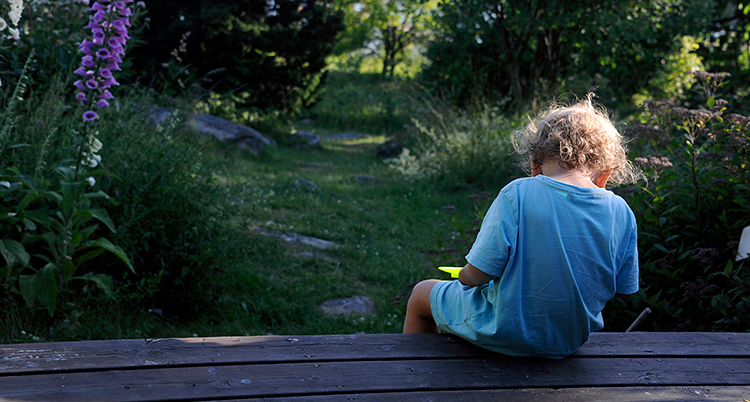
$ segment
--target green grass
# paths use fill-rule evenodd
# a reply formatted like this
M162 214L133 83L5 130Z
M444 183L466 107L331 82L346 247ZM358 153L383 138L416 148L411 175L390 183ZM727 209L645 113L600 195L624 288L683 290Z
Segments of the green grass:
M207 334L308 334L370 332L401 332L406 299L412 285L422 279L441 276L422 251L434 247L436 234L450 231L449 215L440 208L449 204L467 204L468 191L459 193L439 192L404 180L374 155L381 138L375 137L367 140L325 141L322 150L306 150L283 148L271 150L260 160L235 156L227 161L226 170L217 173L229 196L236 224L248 235L246 239L247 260L239 262L226 273L227 294L223 297L222 317L206 317L191 325L191 331ZM327 317L318 307L325 300L358 296L368 296L375 302L376 314L369 316L353 316L347 319ZM292 247L280 240L251 234L255 227L284 232L292 232L333 242L341 246L337 250L322 250L306 247ZM307 180L318 185L317 191L295 185L296 180ZM360 181L357 176L366 176L365 182Z
M281 334L394 333L402 330L406 301L412 286L422 279L448 276L436 269L422 251L435 248L435 240L452 231L450 217L453 212L442 210L443 205L457 205L467 214L464 219L471 220L470 189L456 192L434 190L426 185L408 181L375 156L377 146L385 138L375 136L359 140L325 140L322 149L270 148L258 159L239 153L229 144L219 144L203 153L218 159L222 167L214 172L224 192L235 240L226 244L232 257L216 279L219 294L210 295L214 302L195 317L179 317L157 314L161 306L112 301L93 293L83 294L51 321L39 310L30 319L27 311L10 309L2 319L1 343L89 339ZM374 301L376 313L366 316L355 315L347 318L327 317L319 307L326 300L365 295ZM331 250L318 250L307 247L291 247L282 240L253 233L257 227L284 232L292 232L333 242L341 247ZM296 180L307 180L318 185L317 191L295 185Z

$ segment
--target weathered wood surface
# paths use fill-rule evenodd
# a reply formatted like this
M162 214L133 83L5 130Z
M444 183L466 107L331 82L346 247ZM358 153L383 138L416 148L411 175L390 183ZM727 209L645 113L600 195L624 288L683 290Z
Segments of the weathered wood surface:
M230 337L101 341L0 345L0 401L68 401L91 400L111 401L256 400L358 400L371 401L484 400L488 399L561 401L578 400L628 401L633 400L728 400L743 401L750 398L750 333L597 333L573 356L562 360L518 359L487 352L448 335L364 335Z

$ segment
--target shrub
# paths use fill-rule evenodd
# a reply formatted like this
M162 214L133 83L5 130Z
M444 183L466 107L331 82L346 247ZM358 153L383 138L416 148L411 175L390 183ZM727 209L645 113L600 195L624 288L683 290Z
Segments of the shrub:
M705 330L744 331L750 316L750 276L746 261L735 261L739 237L744 226L750 225L750 170L748 166L750 155L750 118L737 114L727 114L728 103L715 95L726 75L700 72L695 74L708 101L704 107L691 109L671 100L645 102L641 125L629 130L636 134L633 146L637 152L636 159L650 176L649 183L631 196L629 201L638 219L641 268L641 290L635 300L635 307L651 306L656 316L649 320L656 330Z
M129 252L136 271L135 276L113 266L106 268L122 286L121 295L142 307L160 309L172 314L189 314L204 306L214 293L213 278L225 261L231 237L225 224L226 213L222 207L226 198L213 176L214 162L202 152L209 144L207 139L198 137L182 125L188 115L185 104L158 125L153 123L153 109L143 106L155 103L152 98L134 91L120 104L123 112L109 119L101 131L102 141L109 145L102 152L104 164L111 179L102 180L102 186L118 203L107 207L110 215L117 217L116 232L110 238Z
M430 128L418 120L413 120L417 133L417 152L413 153L408 147L396 158L389 160L393 167L406 176L416 179L429 179L448 187L462 187L468 185L473 185L482 187L506 183L514 170L513 165L514 153L510 138L513 125L499 114L497 109L486 107L474 115L454 112L446 108L439 110L432 108Z

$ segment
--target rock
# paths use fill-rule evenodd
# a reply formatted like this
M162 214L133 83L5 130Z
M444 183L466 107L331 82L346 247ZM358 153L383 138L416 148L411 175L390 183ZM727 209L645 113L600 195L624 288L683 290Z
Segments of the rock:
M253 228L252 231L259 234L278 238L288 243L310 246L319 249L337 249L341 246L333 242L301 235L293 232L281 232L273 231L261 228Z
M306 189L310 191L320 191L320 187L318 185L311 181L303 179L299 179L294 182L293 182L292 186L296 188L302 188Z
M357 313L363 315L369 315L374 313L374 303L369 297L363 296L350 297L352 298L331 300L321 303L320 307L324 312L326 314L330 316L339 316L348 317L353 313Z
M248 151L255 156L258 156L264 146L269 146L276 147L277 143L274 140L251 128L216 116L201 114L193 114L188 120L185 125L199 133L212 136L221 141L230 141L236 143L240 149ZM155 124L161 124L176 111L166 108L149 107L145 109L150 112Z
M403 150L403 146L400 141L394 140L390 140L378 146L376 154L376 158L392 158L398 156Z
M338 133L340 134L335 134L325 135L323 138L331 140L342 139L356 139L369 138L369 135L356 133Z
M319 136L311 132L306 131L302 131L297 133L292 134L292 137L300 143L297 147L305 149L312 148L320 148L322 145L321 140Z
M355 175L354 177L359 183L363 184L367 184L376 181L377 179L376 177L369 175Z
M230 141L236 143L240 149L247 150L257 157L264 146L277 146L276 141L249 127L229 121L225 119L214 116L201 114L196 114L188 121L187 125L199 133L204 134L211 135L222 141Z

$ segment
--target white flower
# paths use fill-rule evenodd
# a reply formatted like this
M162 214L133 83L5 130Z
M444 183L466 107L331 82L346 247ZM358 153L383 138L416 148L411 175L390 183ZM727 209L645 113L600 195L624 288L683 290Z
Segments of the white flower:
M13 10L12 10L8 13L8 17L10 18L11 23L15 26L17 26L19 21L20 21L21 16L20 12L16 12Z
M10 182L6 181L0 181L0 186L8 188L12 187L11 186Z
M94 186L96 183L96 179L93 177L88 177L87 180L90 186Z
M19 40L20 36L20 34L19 30L15 28L9 27L8 29L10 33L10 37L15 40Z
M90 151L93 153L95 153L102 149L103 144L97 139L93 137L90 146Z
M7 28L7 22L2 18L0 18L0 31L5 30L3 29Z
M89 167L91 168L95 168L99 164L101 160L101 156L99 155L94 154L89 156L87 162Z

